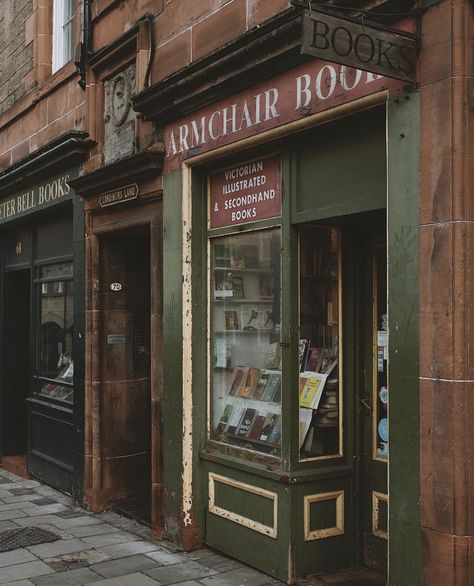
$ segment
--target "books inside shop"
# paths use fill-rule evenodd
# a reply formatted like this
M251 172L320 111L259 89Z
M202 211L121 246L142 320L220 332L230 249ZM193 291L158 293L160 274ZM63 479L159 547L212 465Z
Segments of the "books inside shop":
M299 386L299 443L300 459L338 455L340 451L340 420L342 411L340 385L341 357L339 349L340 339L340 233L337 227L308 226L300 229L300 269Z
M212 396L211 439L272 456L280 456L282 418L281 409L280 285L280 228L212 239L211 293L213 301L211 311L211 322L213 353L213 362L211 370Z

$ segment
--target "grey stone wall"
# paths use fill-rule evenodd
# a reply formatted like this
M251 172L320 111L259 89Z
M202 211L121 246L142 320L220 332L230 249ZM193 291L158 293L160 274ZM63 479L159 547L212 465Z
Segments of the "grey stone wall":
M24 78L33 68L33 41L25 45L25 22L31 15L33 11L33 0L0 0L0 114L2 114L26 93Z

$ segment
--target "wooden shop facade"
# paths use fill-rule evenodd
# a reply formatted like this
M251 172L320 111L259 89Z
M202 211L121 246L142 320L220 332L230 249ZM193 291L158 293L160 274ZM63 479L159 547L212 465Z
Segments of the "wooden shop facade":
M390 568L411 580L419 572L420 534L418 503L419 486L418 415L418 220L419 96L411 83L300 54L301 13L272 18L266 25L134 96L134 109L164 130L162 330L163 385L158 392L161 450L153 456L162 466L159 504L151 523L157 532L192 548L203 542L289 583L303 576L356 567L369 568L378 575L386 575L390 534ZM402 568L397 565L409 541L413 560ZM241 58L251 50L252 63Z
M345 32L329 18L316 26L313 13L292 6L234 40L145 89L148 65L144 60L148 21L145 16L120 36L88 57L86 75L87 133L69 133L0 177L0 240L2 455L27 453L29 473L77 497L93 511L115 508L150 525L156 538L167 538L190 550L204 544L291 584L303 577L357 569L350 579L395 584L417 584L421 581L419 327L420 93L417 84L417 57L410 49L393 58L382 38L367 43L368 32ZM390 24L415 39L416 21ZM300 52L305 42L329 53L324 57ZM360 67L340 63L340 54L353 51ZM308 17L313 28L302 27Z

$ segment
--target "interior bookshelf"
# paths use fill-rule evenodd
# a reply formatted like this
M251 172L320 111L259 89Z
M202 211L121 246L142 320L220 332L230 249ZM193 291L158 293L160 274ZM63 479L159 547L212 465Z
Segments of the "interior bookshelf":
M279 455L281 441L280 309L280 234L279 228L212 239L211 295L213 300L211 308L212 339L214 360L211 371L212 389L212 413L211 438L217 441L271 455Z
M330 456L340 454L340 424L341 404L339 335L340 323L340 237L338 228L321 226L303 227L300 231L300 329L299 364L300 368L299 383L300 418L299 441L301 459Z

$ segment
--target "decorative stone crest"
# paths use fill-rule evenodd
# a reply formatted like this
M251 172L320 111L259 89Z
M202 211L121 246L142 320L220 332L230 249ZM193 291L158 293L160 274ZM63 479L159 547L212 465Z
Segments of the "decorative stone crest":
M135 90L135 66L131 65L104 83L104 162L108 164L134 153L135 149L135 124L136 116L131 106L131 100Z

